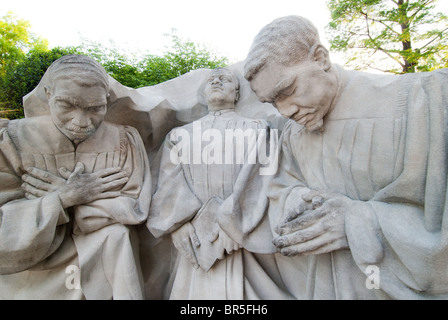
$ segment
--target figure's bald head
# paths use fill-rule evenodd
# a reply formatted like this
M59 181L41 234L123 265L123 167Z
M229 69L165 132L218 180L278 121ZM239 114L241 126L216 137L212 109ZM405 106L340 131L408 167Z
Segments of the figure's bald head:
M260 101L272 103L282 115L291 119L304 126L311 131L323 130L323 119L330 112L338 86L338 77L330 61L328 51L320 42L317 29L309 20L298 16L288 16L275 20L263 28L255 38L246 60L245 67L245 77L250 83L251 88Z
M109 95L109 80L108 75L103 67L96 61L88 57L80 55L69 55L56 60L48 69L46 73L47 82L45 86L51 117L56 127L69 139L76 144L78 144L92 136L100 126L105 118L107 111L107 99Z
M231 109L235 108L235 104L239 98L239 81L237 76L233 73L231 69L227 68L216 68L211 71L206 83L204 91L207 103L208 108L210 111L214 111L224 109Z
M46 71L47 83L47 89L53 88L59 80L65 79L69 79L81 85L86 86L96 85L99 84L106 89L107 93L109 90L109 77L103 66L93 59L89 57L81 55L68 55L60 58L54 62Z
M314 53L317 47L321 46L317 29L308 19L298 16L286 16L275 20L261 29L255 38L247 56L244 68L245 72L245 78L250 81L253 75L255 74L268 63L273 63L280 64L284 66L290 66L313 58Z

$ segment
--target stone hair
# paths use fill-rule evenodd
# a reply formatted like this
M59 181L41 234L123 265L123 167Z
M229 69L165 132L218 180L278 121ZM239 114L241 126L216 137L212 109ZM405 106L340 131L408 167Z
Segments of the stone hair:
M93 59L82 55L69 55L61 57L57 60L47 69L46 74L47 80L50 87L53 87L57 79L70 79L82 85L89 86L98 84L102 85L109 93L109 77L103 66Z
M285 66L290 66L299 62L309 59L314 52L315 48L320 44L319 34L317 29L308 19L298 16L288 16L276 19L269 24L262 28L255 38L247 56L244 68L245 77L248 81L269 61L278 63Z

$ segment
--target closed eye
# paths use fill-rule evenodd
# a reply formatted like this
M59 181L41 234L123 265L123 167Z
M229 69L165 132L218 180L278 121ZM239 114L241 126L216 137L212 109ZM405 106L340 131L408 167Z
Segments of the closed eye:
M297 88L296 81L296 76L291 76L280 81L276 86L273 92L272 100L274 101L282 97L289 96L293 95L295 92Z
M100 105L98 106L94 106L87 108L90 110L88 111L95 112L101 112L107 107L104 105Z
M293 84L281 92L280 94L284 96L290 96L294 94L297 88L294 84L296 83L293 83Z
M75 108L75 106L67 102L63 101L58 101L58 104L57 104L60 109L66 110L70 110Z

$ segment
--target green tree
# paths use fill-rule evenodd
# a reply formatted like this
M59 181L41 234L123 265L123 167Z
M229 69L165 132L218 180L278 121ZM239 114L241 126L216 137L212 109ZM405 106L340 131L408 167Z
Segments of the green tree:
M84 39L79 46L70 48L78 54L82 54L90 57L101 63L109 75L122 84L132 88L136 88L148 85L146 80L142 72L140 59L136 53L128 51L124 51L117 47L112 41L107 45L91 41Z
M395 74L434 70L440 68L448 67L448 19L446 15L436 11L436 0L328 0L327 5L331 13L331 21L327 26L327 31L330 37L331 50L345 53L347 60L346 66L361 70L370 68Z
M17 64L27 55L25 54L31 50L48 50L48 41L37 36L30 31L31 25L29 21L18 19L12 12L8 12L8 14L0 19L0 76L4 75L6 71L6 67Z
M106 45L84 39L81 45L76 47L70 48L79 54L83 54L93 58L103 65L107 72L116 80L127 87L136 88L154 85L177 77L190 71L201 68L214 68L226 65L228 62L227 58L218 56L211 50L191 41L180 38L174 33L165 36L171 36L172 45L164 51L162 55L144 54L142 55L135 52L121 50L112 42Z
M46 70L56 59L68 54L82 54L93 58L103 65L106 71L115 79L125 86L136 88L154 85L172 79L192 70L200 68L213 68L225 65L228 59L215 55L212 51L173 35L172 40L173 44L171 49L167 51L161 56L147 54L142 56L131 52L123 52L112 43L106 45L84 39L81 45L61 48L60 47L49 50L34 49L29 51L18 63L6 65L4 76L0 76L0 117L6 117L11 119L23 117L22 98L36 87Z
M162 56L148 55L144 58L140 65L142 72L145 77L147 85L154 85L172 79L196 69L205 68L213 69L217 67L222 67L228 65L228 58L220 56L211 50L205 47L188 40L181 38L175 34L175 30L170 34L165 35L171 37L172 46L164 52Z
M37 86L48 67L57 59L67 54L76 53L75 49L71 48L58 48L60 47L49 50L32 49L17 65L7 65L5 74L0 84L0 99L3 103L3 110L0 109L0 117L6 117L11 119L24 117L23 111L22 98Z

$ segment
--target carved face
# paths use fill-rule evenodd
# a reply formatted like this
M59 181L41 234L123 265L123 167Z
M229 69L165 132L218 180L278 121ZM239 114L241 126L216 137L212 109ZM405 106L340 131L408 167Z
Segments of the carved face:
M250 82L250 86L261 102L270 102L277 108L282 115L291 119L305 126L308 130L313 131L320 129L323 124L323 119L329 111L337 89L337 79L330 73L325 71L318 63L310 62L306 62L289 67L275 63L269 63L255 75L253 77Z
M229 104L233 105L237 99L237 93L236 84L233 77L232 73L228 70L224 69L217 69L213 70L207 81L205 89L205 93L208 106L209 110L217 110L228 107Z
M95 84L87 86L69 79L59 79L56 83L52 91L47 91L52 119L58 129L73 142L78 143L83 141L93 135L104 119L107 109L107 92L105 88L99 84Z

